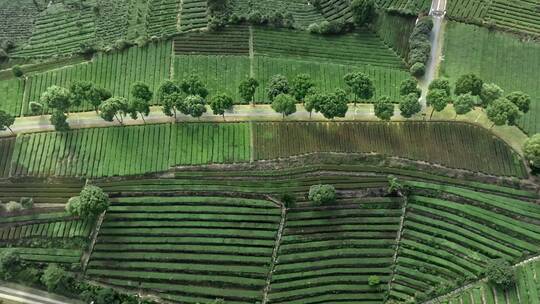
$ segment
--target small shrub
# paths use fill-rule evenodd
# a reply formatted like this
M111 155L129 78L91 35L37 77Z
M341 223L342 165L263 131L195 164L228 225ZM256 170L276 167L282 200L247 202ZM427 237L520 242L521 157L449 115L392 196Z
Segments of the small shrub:
M11 201L6 204L6 211L9 213L13 213L21 211L23 208L23 207L19 202Z
M16 65L12 67L12 72L15 77L22 77L24 75L24 71L22 69L19 65Z
M20 202L21 206L25 209L31 209L33 206L34 205L34 201L32 197L21 197Z
M376 275L371 275L373 276L368 277L368 285L371 286L375 286L380 284L380 277Z
M315 185L311 186L308 195L309 200L316 204L317 205L328 204L334 202L336 198L336 193L335 188L331 185L322 185L318 184L320 185Z

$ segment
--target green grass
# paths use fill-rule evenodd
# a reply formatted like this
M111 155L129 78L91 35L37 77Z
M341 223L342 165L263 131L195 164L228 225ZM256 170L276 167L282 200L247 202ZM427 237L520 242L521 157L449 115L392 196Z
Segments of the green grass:
M93 177L141 174L151 172L163 171L177 165L196 165L214 163L244 162L250 160L250 125L238 123L225 124L195 123L189 124L169 124L103 128L81 129L68 132L55 132L23 135L18 137L12 160L11 176L76 176Z
M254 124L254 154L256 160L271 159L317 152L367 153L375 152L384 155L401 157L410 159L427 161L453 168L465 169L498 175L505 175L522 177L525 173L525 169L518 156L501 140L488 135L486 130L468 124L444 123L353 123L348 122L338 123L322 122L286 123L261 123ZM303 139L302 144L298 144L298 137ZM500 159L493 163L492 159Z
M467 73L475 73L487 82L493 82L499 85L508 93L519 90L528 94L532 97L531 110L519 120L519 127L530 135L540 132L540 88L537 80L540 76L540 71L536 67L540 65L540 45L533 42L522 42L515 36L485 29L480 27L453 22L449 22L445 36L445 58L441 73L453 82L461 75Z

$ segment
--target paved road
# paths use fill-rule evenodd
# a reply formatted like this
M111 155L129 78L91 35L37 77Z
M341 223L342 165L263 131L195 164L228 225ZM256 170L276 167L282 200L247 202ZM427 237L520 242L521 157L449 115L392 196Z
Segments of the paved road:
M437 77L439 67L442 60L442 52L444 28L443 23L446 10L446 0L433 0L429 14L433 17L434 26L430 37L431 51L430 57L426 66L426 73L420 80L420 86L422 90L421 102L424 108L426 107L426 97L429 83Z
M277 113L268 105L238 105L225 115L226 121L245 121L268 120L282 120L281 114ZM53 126L49 123L50 115L17 118L11 129L17 134L53 130ZM73 113L69 115L68 121L72 129L96 127L117 126L119 122L107 122L93 112ZM344 119L351 120L377 120L374 114L372 105L368 104L359 104L355 107L352 103ZM162 108L154 105L151 109L150 115L144 119L148 123L162 123L173 122L174 118L166 116L162 113ZM325 119L321 114L313 114L311 118L309 114L300 103L297 107L297 112L287 117L286 120L294 120ZM199 119L179 114L176 119L180 122L185 121L223 121L223 117L214 115L209 108L206 113ZM134 120L128 117L124 118L124 125L136 125L144 123L142 119ZM0 131L0 136L10 136L11 132L7 131ZM400 120L399 111L396 106L395 118Z
M0 286L0 299L11 301L18 303L31 304L73 304L74 301L65 302L64 300L55 299L48 297L46 293L39 291L39 294L34 293L32 290L28 289L28 291L32 291L31 293L29 292L16 289L4 286Z

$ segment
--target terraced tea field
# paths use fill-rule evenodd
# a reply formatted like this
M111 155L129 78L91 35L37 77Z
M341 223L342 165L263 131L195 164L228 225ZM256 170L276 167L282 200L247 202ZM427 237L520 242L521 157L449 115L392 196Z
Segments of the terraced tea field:
M494 285L485 283L476 285L456 295L444 299L439 303L448 304L459 303L464 302L473 304L490 303L510 304L520 302L531 303L537 303L540 298L540 282L538 278L540 271L540 262L535 261L521 265L517 267L517 285L505 290Z
M49 57L53 55L66 55L80 50L80 45L83 43L93 42L96 36L94 14L90 7L80 10L76 10L65 7L63 4L55 4L40 14L36 20L28 46L20 49L11 56L16 57Z
M391 267L394 255L401 214L401 203L399 199L386 198L344 199L337 201L332 207L313 207L308 203L298 203L298 207L288 211L280 247L278 262L272 275L269 297L269 303L313 303L339 300L363 303L382 301L392 273ZM371 276L379 276L381 285L370 286L367 279Z
M324 21L326 19L315 8L309 1L305 0L290 1L286 0L255 1L243 0L231 0L232 13L239 15L249 15L250 12L257 11L269 16L277 12L286 13L291 13L293 17L296 28L297 27L305 28L311 24Z
M540 76L540 45L533 42L522 42L514 36L490 31L480 27L451 22L447 26L447 32L445 36L445 58L441 73L453 81L462 74L475 73L487 82L493 82L499 85L508 93L519 90L528 93L532 98L530 111L519 120L519 127L530 135L540 132L540 85L537 80Z
M399 69L404 68L404 62L375 35L367 31L339 36L331 36L313 35L306 32L282 30L269 30L262 28L256 28L254 31L254 51L256 55L263 55L280 57L285 57L295 59L358 65L368 65Z
M94 177L139 174L162 171L177 165L192 165L229 162L244 162L250 159L250 130L247 124L216 124L203 123L199 124L168 124L133 127L119 127L75 130L71 132L55 133L45 133L19 136L13 154L11 176L75 176Z
M487 131L471 125L461 125L460 129L456 123L395 123L390 126L384 123L359 123L345 122L329 123L303 122L301 123L258 123L254 125L254 156L256 160L272 159L280 157L287 157L318 152L363 153L376 152L385 155L389 155L412 159L420 159L454 168L472 168L476 171L501 175L512 175L523 176L525 172L523 166L515 153L505 148L506 144L499 139L488 135ZM494 163L486 161L492 157L501 158L501 162ZM297 138L303 138L301 143Z
M12 152L10 173L11 177L40 176L69 176L92 177L139 174L163 171L178 165L196 165L216 163L234 163L250 161L253 153L254 160L267 160L319 152L358 153L376 153L387 156L395 156L439 164L450 167L498 175L523 177L527 173L516 153L500 139L488 135L486 130L467 124L435 123L363 123L343 122L335 123L313 122L292 123L282 122L263 122L252 124L242 123L191 123L84 129L67 132L55 132L23 135L18 137ZM405 138L416 145L403 145Z
M222 297L233 303L248 303L259 301L263 295L265 276L273 269L267 289L269 303L315 303L332 299L380 303L386 291L394 299L405 300L434 286L460 278L476 278L487 259L503 257L516 262L538 252L540 232L534 223L539 219L540 207L533 200L537 194L498 186L453 179L411 171L374 166L318 165L320 166L265 170L204 169L178 170L174 178L117 180L97 182L113 197L113 205L107 215L87 272L92 278L111 285L153 292L160 290L165 298L174 302L191 303ZM377 197L352 198L354 192L387 187L386 175L391 173L402 179L412 192L406 206L401 198ZM344 196L330 206L316 207L302 198L312 183L327 183L335 186ZM280 212L279 205L257 198L269 193L276 197L281 193L293 193L299 202ZM403 235L397 238L403 210L405 211ZM272 245L279 242L276 260L272 262ZM376 275L381 282L371 287L367 279ZM276 235L279 225L283 225L282 237ZM112 272L107 266L114 262L117 267ZM233 197L218 196L222 193L235 193ZM233 254L242 260L232 263ZM260 264L253 259L255 255L260 257ZM239 252L238 246L248 246ZM392 263L396 253L397 264ZM438 198L443 193L447 199ZM238 198L247 195L254 198Z
M452 19L459 21L470 22L477 24L484 22L489 22L503 30L532 36L537 38L540 34L540 10L538 10L538 2L534 0L495 0L491 1L485 0L453 0L448 2L448 13Z
M115 197L100 232L97 244L91 258L87 274L96 280L115 286L151 290L159 290L162 298L176 302L188 303L205 302L218 298L224 299L229 303L253 303L261 298L271 260L281 213L280 208L270 201L224 197L201 197L179 196L171 197L151 196Z
M24 114L28 115L30 111L27 106L30 101L37 101L41 95L49 86L56 85L67 87L75 81L91 81L111 91L113 95L118 96L130 97L130 85L137 81L142 81L148 84L152 90L157 89L162 81L168 78L171 62L170 52L172 43L151 43L146 48L131 48L125 51L109 54L99 54L91 63L83 63L29 76L26 87L27 97L25 101ZM84 111L93 110L90 105L83 104L75 111Z

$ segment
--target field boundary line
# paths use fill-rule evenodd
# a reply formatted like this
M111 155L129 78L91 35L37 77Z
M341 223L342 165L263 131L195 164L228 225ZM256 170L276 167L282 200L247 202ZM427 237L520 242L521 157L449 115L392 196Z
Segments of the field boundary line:
M279 248L281 243L284 227L286 223L287 209L283 203L269 196L266 198L280 206L281 210L281 218L276 238L274 249L273 249L271 262L266 280L265 287L263 290L263 296L261 304L267 304L269 299L268 298L268 294L270 290L271 281L272 279L272 275L275 270L275 266L277 263Z
M176 26L177 32L180 32L181 30L181 16L183 9L183 0L180 0L180 5L177 16L177 21Z
M404 225L408 202L408 198L400 193L400 197L401 195L403 199L402 213L399 226L396 237L396 244L395 251L393 256L392 271L391 278L388 283L388 292L392 291L391 290L392 284L393 283L395 279L396 269L398 254L403 233L403 229Z
M254 78L254 53L253 40L254 42L253 35L253 28L250 24L249 29L249 49L250 67L250 77L253 78Z
M252 121L249 123L250 137L250 162L254 162L255 160L255 152L254 133L254 124Z
M27 98L28 98L28 85L29 77L25 75L24 79L23 80L23 94L21 104L21 111L19 117L23 117L24 115L24 110Z
M103 224L106 213L106 209L98 218L94 229L92 232L91 242L88 251L83 253L82 260L82 270L83 274L85 274L89 260L94 248L97 241L97 237L102 224Z

